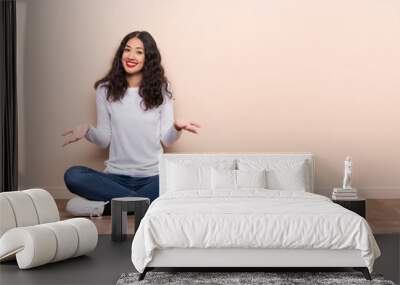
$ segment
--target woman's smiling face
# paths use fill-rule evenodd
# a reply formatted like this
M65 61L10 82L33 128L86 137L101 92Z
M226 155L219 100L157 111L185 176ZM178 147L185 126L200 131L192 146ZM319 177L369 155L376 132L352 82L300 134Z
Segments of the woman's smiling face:
M126 44L122 55L122 63L125 71L128 75L132 75L138 73L140 73L144 65L145 57L145 52L143 43L140 39L135 37L135 38L130 39Z

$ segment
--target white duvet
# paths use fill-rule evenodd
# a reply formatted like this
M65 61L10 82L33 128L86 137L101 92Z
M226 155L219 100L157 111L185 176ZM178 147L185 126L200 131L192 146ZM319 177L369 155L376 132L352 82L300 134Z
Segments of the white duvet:
M334 203L324 196L305 192L249 189L233 192L203 193L199 194L198 191L186 191L167 193L155 200L151 205L140 225L133 240L132 247L132 261L136 269L141 273L152 258L155 249L176 248L276 248L329 249L359 249L366 265L372 273L373 261L381 254L366 220L354 213Z

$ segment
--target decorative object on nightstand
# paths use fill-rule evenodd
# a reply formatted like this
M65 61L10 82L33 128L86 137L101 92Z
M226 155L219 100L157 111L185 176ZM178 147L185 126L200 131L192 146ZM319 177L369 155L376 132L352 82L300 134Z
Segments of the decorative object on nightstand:
M359 198L351 199L353 200L336 199L332 199L333 202L342 206L343 207L356 213L364 218L366 217L366 200L363 198L357 197Z
M344 162L344 172L343 183L342 188L333 188L332 198L333 202L338 204L345 208L354 212L365 218L366 207L366 203L365 199L359 197L356 188L352 188L351 184L352 182L352 164L351 157L347 156Z
M353 188L352 188L351 184L352 180L352 164L351 157L347 156L345 161L344 162L344 172L343 183L342 188L335 188L333 189L332 198L334 200L358 200L357 189Z
M345 161L344 164L344 172L343 185L343 189L347 189L351 190L352 189L351 185L352 179L352 164L351 157L349 156L347 156Z
M349 189L335 188L333 189L332 198L334 200L357 200L359 199L357 191L358 190L354 188L350 190Z

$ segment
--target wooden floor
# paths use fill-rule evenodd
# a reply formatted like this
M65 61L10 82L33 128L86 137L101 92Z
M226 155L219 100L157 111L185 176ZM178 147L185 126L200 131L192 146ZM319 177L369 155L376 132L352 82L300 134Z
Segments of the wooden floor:
M400 233L400 199L367 199L367 219L374 233ZM91 218L97 227L99 234L111 234L111 216L103 216L101 217L95 217ZM61 220L72 218L74 217L65 211L65 207L67 200L55 200L58 206L60 211ZM134 227L134 215L128 217L128 233L133 233Z
M400 199L367 199L366 207L367 215L367 219L374 233L400 233Z
M96 226L99 234L111 234L111 216L103 216L99 217L94 217L90 218L92 221ZM68 213L65 209L66 204L68 200L60 199L62 200L56 200L56 203L59 209L60 213L60 219L63 220L72 218L76 217ZM132 234L134 229L134 215L129 215L128 218L128 234Z

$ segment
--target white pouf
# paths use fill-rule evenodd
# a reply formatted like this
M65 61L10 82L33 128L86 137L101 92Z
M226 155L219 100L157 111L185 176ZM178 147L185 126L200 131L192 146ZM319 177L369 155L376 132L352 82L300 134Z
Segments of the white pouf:
M82 218L77 218L61 221L59 221L59 213L53 197L46 191L42 189L29 189L31 190L8 192L0 193L0 212L1 216L0 231L0 262L16 258L18 265L20 269L27 269L45 264L83 255L95 249L98 241L98 234L97 229L93 222L88 219Z

